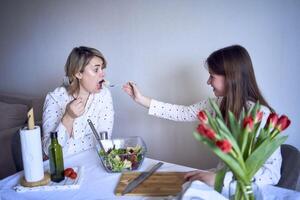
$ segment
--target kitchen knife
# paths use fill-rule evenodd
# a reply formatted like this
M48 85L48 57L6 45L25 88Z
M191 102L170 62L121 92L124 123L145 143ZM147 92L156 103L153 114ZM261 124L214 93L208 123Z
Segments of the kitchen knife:
M122 193L122 195L126 195L125 194L130 192L134 189L144 181L148 178L159 168L164 164L161 162L159 162L151 168L148 172L142 172L141 174L128 184Z

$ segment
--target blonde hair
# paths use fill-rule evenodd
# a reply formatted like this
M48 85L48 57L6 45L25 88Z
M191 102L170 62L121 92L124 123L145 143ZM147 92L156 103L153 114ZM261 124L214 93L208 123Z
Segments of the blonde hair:
M75 75L80 72L82 73L83 72L85 68L93 57L99 57L103 62L103 68L106 68L107 63L106 60L103 55L99 50L93 48L82 46L78 47L76 47L72 50L67 59L65 66L65 74L68 78L69 80L69 84L66 88L69 94L72 95L79 90L79 81L77 77Z

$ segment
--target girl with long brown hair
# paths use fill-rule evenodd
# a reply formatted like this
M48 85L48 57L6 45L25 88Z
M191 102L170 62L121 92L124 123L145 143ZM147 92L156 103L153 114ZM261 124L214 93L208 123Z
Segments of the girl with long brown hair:
M214 52L207 58L206 62L208 69L210 75L208 79L207 84L211 86L215 95L217 98L213 99L219 106L225 120L228 121L227 111L230 110L237 117L239 116L243 109L249 110L258 100L262 106L260 110L264 113L261 125L265 123L270 112L274 112L262 95L258 87L255 76L250 56L246 49L239 45L233 45L218 50ZM148 112L150 115L175 121L198 121L197 114L202 110L207 110L214 116L216 116L207 100L201 101L195 104L188 106L170 104L161 102L145 96L141 93L136 85L132 82L128 82L123 86L123 90L130 96L132 97L134 101L147 108L149 108ZM271 184L277 184L280 178L281 159L280 147L265 163L255 176L258 185ZM196 171L188 172L185 176L186 180L200 180L212 186L214 185L215 174L215 170L203 171ZM227 172L224 181L224 186L228 186L230 181L232 180L232 172Z

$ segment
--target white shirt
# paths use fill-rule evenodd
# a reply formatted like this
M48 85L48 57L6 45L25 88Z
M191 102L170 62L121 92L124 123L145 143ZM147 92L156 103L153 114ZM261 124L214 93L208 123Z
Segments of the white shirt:
M198 121L197 114L202 110L207 110L212 116L216 116L208 100L201 101L195 104L188 106L181 105L177 105L166 103L160 102L156 100L151 100L150 107L148 112L149 114L157 117L171 120L176 121ZM258 185L264 185L269 184L273 185L277 184L279 180L281 175L280 173L282 160L280 146L270 157L258 171L254 176ZM261 126L265 124L270 113L270 111L266 106L261 106L260 112L261 111L263 112L263 116ZM227 187L232 179L232 172L227 172L225 176L224 182L224 186ZM220 105L222 98L212 99L219 105ZM255 104L248 100L247 105L248 109Z
M108 131L108 137L111 138L114 119L114 113L112 99L110 91L105 86L99 93L91 94L89 96L85 108L84 114L74 120L73 127L73 135L71 138L61 120L65 112L66 107L68 103L75 99L70 95L68 93L65 87L58 87L53 92L49 92L46 97L43 110L43 150L48 156L48 149L51 142L50 136L50 132L56 131L58 136L58 141L63 148L63 152L64 156L74 154L86 150L95 146L94 136L90 127L87 121L88 118L92 121L98 133L101 131Z

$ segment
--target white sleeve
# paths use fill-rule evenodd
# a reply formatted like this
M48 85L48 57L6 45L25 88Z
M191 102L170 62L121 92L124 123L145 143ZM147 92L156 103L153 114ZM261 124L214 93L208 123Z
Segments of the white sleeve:
M175 121L196 121L197 119L198 112L205 109L206 110L212 114L212 110L208 100L201 101L195 104L187 106L182 105L178 105L167 103L162 102L152 99L150 105L148 113L150 115L156 116L157 117Z
M58 103L52 97L49 93L46 97L43 109L43 116L42 120L43 132L43 140L42 138L43 148L44 152L48 155L48 149L51 143L50 132L54 132L53 131L57 132L58 140L59 144L63 147L67 145L66 144L69 138L69 135L65 127L62 123L61 120L64 113L64 109L60 107Z
M114 121L114 114L113 103L111 94L109 90L107 90L107 92L104 98L105 98L104 101L105 106L100 111L98 117L98 123L97 132L106 131L108 132L108 138L111 138L112 134L113 125Z

